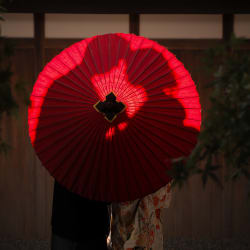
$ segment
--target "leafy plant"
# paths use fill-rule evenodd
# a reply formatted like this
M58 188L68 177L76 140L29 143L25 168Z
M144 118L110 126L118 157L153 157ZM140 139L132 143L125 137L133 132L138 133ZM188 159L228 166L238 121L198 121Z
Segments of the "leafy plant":
M5 37L0 37L0 45L1 43L0 50L0 124L5 113L8 115L17 114L18 108L17 97L21 96L24 102L28 105L28 97L25 85L28 83L20 80L14 82L12 78L13 74L12 69L12 58L14 54L14 46L9 39L3 38ZM1 135L1 127L0 129L0 154L4 153L6 154L11 147L4 141ZM6 11L1 5L2 2L0 0L0 12ZM3 20L2 16L0 16L0 20Z
M173 161L173 168L170 172L174 179L174 184L181 186L190 176L200 173L204 187L208 179L212 179L222 188L221 180L217 177L216 172L220 167L226 167L226 180L235 180L242 176L246 177L250 182L250 173L249 169L250 165L250 53L241 49L240 46L244 43L244 39L238 39L233 36L230 41L216 48L210 49L206 52L205 60L204 61L208 72L213 72L213 80L206 86L211 92L210 99L211 105L208 109L202 127L197 146L188 158L182 157Z

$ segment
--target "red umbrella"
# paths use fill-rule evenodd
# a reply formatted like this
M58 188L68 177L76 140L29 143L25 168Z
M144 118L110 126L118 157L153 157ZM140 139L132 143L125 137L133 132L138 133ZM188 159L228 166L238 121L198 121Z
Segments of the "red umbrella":
M182 156L188 156L196 144L200 126L201 117L199 97L190 75L181 62L169 51L155 42L148 39L130 34L107 34L86 39L74 44L52 59L45 67L38 77L31 95L31 102L28 115L29 133L33 147L42 163L59 183L75 193L90 199L108 201L120 201L133 200L153 192L168 183L171 179L166 173L170 166L171 159Z

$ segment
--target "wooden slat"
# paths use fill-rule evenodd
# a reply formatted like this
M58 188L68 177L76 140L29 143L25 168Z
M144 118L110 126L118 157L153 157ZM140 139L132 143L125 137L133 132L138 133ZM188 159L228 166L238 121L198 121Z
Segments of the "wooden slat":
M158 42L158 43L171 49L198 50L207 49L215 46L223 42L222 41L221 39L160 39L154 38L151 40L154 40ZM46 39L45 42L45 47L48 48L65 48L76 42L81 41L79 40L85 39L83 38L81 39ZM248 47L250 48L250 43L249 41ZM130 29L135 31L137 30L135 29ZM135 32L130 32L133 33Z
M41 165L35 154L30 142L28 134L27 115L28 106L24 105L19 99L19 112L18 119L15 117L5 117L0 125L3 130L3 138L13 147L6 158L0 154L0 239L48 239L50 234L50 229L49 225L51 210L52 181L47 172ZM14 79L18 79L27 82L29 86L27 90L31 93L32 85L34 81L35 62L34 49L23 49L17 48L13 57L13 63Z
M129 18L129 33L132 33L136 35L139 35L140 18L139 14L134 13L130 13Z
M234 15L232 14L224 14L223 17L223 38L225 41L229 41L231 37L234 32Z
M40 161L35 153L33 153L31 162L33 179L37 180L33 184L34 192L33 190L34 195L33 200L35 204L34 208L35 210L35 216L34 220L36 225L35 231L33 231L33 238L49 238L50 234L50 229L51 207L51 202L53 191L52 187L53 179L49 174L47 170L43 167ZM34 13L34 23L35 33L34 41L35 49L34 47L35 55L35 79L42 70L45 64L45 13Z
M222 43L224 41L221 39L160 39L155 38L151 39L154 40L160 44L170 49L185 50L204 50L209 48L214 47ZM85 38L81 39L46 39L45 43L45 47L53 49L54 48L62 49L67 47L75 43ZM246 42L245 43L241 45L240 49L250 49L250 40L246 40Z
M39 74L44 66L45 60L45 14L43 13L34 13L34 37L35 49L36 67L36 76Z
M209 48L214 47L222 43L224 41L221 39L159 39L155 38L151 39L156 41L160 44L170 49L185 50L204 50ZM52 39L45 39L44 44L44 48L47 49L63 49L85 38L79 39L54 39L50 38ZM22 49L29 48L34 48L34 39L30 38L9 38L9 40L13 42L15 46L15 48L24 48ZM248 50L250 49L250 39L248 39L245 43L240 46L239 49ZM0 47L2 46L0 41Z
M160 44L170 49L185 50L202 50L217 46L218 45L223 41L220 39L160 39L154 38L153 40L157 41Z
M20 49L29 49L34 48L34 39L32 38L6 38L7 40L11 42L11 44L15 47L13 48ZM3 45L2 39L0 42L0 47L4 46Z
M71 39L65 38L67 39L62 39L58 38L60 39L46 39L45 42L45 48L48 49L63 49L71 45L84 39L86 38L79 39L81 38L77 39Z

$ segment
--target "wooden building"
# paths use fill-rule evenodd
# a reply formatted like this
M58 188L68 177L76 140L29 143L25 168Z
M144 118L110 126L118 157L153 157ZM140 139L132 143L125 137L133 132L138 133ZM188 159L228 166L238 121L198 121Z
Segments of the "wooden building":
M238 36L243 36L250 39L250 7L245 0L225 5L222 1L186 1L182 0L169 2L153 1L138 1L131 3L124 1L117 2L79 1L74 0L68 1L38 1L14 0L10 3L5 3L9 13L4 14L6 21L1 24L2 35L8 36L15 44L15 55L13 59L14 78L22 79L30 83L30 91L37 76L47 62L64 48L75 42L92 35L113 32L132 33L145 36L157 41L165 46L179 58L190 72L195 82L199 82L199 91L201 98L201 103L204 110L209 106L209 93L203 87L208 80L201 70L202 60L205 50L229 39L233 32ZM16 240L21 240L28 244L37 240L49 241L50 235L50 222L53 186L53 180L38 160L30 143L27 128L27 106L20 103L20 113L18 119L14 117L4 117L1 125L3 138L13 147L7 157L0 155L0 249L8 249L7 245ZM216 242L221 245L225 239L234 240L250 241L250 206L247 202L247 193L250 189L249 184L244 180L234 183L226 183L223 191L210 181L204 191L202 187L200 177L195 177L181 190L176 190L170 208L165 210L163 218L166 246L171 242L176 245L186 240L187 244L203 241ZM244 51L250 50L250 41L244 46ZM217 174L222 178L224 169Z

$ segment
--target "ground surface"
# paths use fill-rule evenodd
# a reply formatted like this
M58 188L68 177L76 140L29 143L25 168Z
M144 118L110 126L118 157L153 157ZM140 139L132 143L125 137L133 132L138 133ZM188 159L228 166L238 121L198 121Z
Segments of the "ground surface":
M165 250L250 250L250 236L249 239L235 239L213 240L190 240L178 239L165 242ZM32 240L28 241L22 240L0 240L0 250L49 250L49 241L37 240Z

